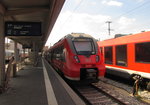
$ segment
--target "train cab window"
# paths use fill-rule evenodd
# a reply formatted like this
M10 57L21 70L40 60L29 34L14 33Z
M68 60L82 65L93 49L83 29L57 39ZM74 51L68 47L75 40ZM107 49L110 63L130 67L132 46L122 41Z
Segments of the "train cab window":
M127 45L118 45L120 46L116 46L116 65L121 66L127 66Z
M138 62L146 63L150 63L150 42L147 42L143 43L139 43L135 44L135 61Z
M104 47L104 53L105 57L104 55L105 59L105 63L108 64L112 64L113 56L112 51L112 47Z
M75 39L77 40L73 41L74 46L77 53L81 55L84 55L95 54L95 50L93 41L89 39L81 39L83 40L79 39Z

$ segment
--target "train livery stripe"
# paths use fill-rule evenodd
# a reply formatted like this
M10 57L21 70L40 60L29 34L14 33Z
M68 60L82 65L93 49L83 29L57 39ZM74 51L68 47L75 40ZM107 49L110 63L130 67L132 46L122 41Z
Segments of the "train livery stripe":
M106 68L117 70L122 70L128 72L130 74L135 74L140 75L145 78L149 78L150 80L150 73L147 73L133 70L129 69L126 69L114 67L110 66L106 66Z
M45 67L43 60L42 58L43 69L44 77L46 89L47 98L48 102L48 105L58 105L58 103L57 103L55 95L50 81L48 75L48 74Z

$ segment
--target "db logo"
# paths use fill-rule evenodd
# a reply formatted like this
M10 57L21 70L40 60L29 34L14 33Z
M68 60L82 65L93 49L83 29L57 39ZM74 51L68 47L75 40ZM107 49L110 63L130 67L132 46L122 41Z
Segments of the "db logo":
M91 62L91 59L87 59L84 61L88 62Z

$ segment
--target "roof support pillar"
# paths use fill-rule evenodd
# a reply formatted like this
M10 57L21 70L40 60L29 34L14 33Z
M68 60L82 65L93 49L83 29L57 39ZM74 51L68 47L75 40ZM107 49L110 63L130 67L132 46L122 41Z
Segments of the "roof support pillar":
M38 45L36 42L33 42L33 61L35 66L37 66L38 60L38 48L39 50Z
M4 28L4 18L1 14L0 16L0 86L2 86L3 88L4 84L5 72L5 41Z
M25 59L26 56L25 51L25 47L23 50L23 58Z
M17 47L17 42L14 42L14 59L16 64L19 60L19 49Z

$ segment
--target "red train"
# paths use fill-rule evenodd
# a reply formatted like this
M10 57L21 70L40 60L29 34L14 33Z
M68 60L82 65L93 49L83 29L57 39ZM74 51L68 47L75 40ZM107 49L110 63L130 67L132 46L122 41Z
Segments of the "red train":
M150 32L145 32L141 33L132 35L124 36L116 38L98 42L98 44L104 55L104 61L106 65L106 71L107 73L119 76L126 78L130 78L132 77L139 76L143 78L146 82L147 87L150 91Z
M72 80L78 81L81 80L96 80L101 77L104 77L105 72L105 68L102 55L99 49L98 48L97 42L94 38L89 35L81 33L73 33L66 36L60 40L46 52L46 58L54 68L60 71L67 79Z

